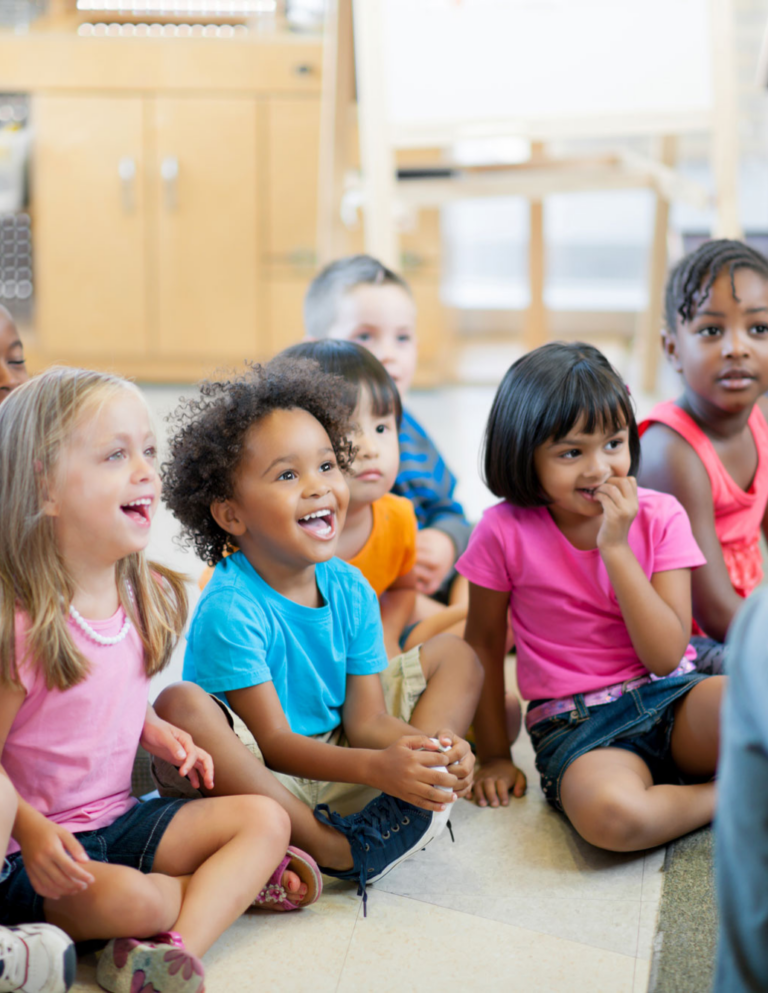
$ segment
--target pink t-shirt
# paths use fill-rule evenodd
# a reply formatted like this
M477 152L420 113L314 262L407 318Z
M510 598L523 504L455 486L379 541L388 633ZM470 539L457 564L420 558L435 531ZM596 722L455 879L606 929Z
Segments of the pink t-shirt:
M635 652L599 550L577 550L560 531L546 508L518 508L504 501L487 510L471 536L467 550L457 562L457 570L475 584L493 590L510 591L510 610L517 648L517 679L524 699L556 698L589 691L647 674L647 670ZM688 517L678 501L669 495L639 487L639 511L629 530L629 544L648 579L656 572L701 566L706 561L693 537ZM685 656L695 658L695 651L689 646Z
M133 764L146 715L149 681L145 673L143 647L134 626L119 644L103 647L87 637L71 620L70 627L75 643L92 665L89 677L68 690L48 690L41 672L24 657L28 619L25 614L16 614L17 655L26 696L12 724L0 759L18 794L47 817L74 833L108 826L137 802L130 795ZM88 621L93 629L106 636L118 635L126 617L121 607L110 619ZM8 855L19 850L18 844L11 838Z

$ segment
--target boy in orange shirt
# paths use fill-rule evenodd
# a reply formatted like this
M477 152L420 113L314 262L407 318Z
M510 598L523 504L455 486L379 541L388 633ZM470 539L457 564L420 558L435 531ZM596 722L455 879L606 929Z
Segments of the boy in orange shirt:
M283 357L313 359L324 372L340 376L353 386L357 394L357 406L351 415L349 441L357 452L347 478L351 499L337 549L339 557L359 568L379 598L387 655L391 659L403 652L407 653L432 636L447 631L462 636L466 606L443 607L425 620L410 624L418 591L414 569L417 557L417 520L412 501L390 492L398 471L400 458L399 435L402 407L397 387L380 361L363 346L348 341L326 340L300 343L282 352Z

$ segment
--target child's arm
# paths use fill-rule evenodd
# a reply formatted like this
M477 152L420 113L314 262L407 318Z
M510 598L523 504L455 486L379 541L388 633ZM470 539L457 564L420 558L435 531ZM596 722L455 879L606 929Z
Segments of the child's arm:
M764 416L768 421L768 395L764 395L758 402L758 405ZM768 542L768 504L762 522L762 529L764 537ZM763 453L759 453L759 457L761 458L765 457Z
M201 781L209 791L214 787L212 758L207 752L195 745L191 735L160 718L148 703L140 744L148 753L165 760L177 766L181 776L188 777L193 788L200 789Z
M643 460L639 480L642 486L668 493L676 497L687 512L694 537L706 560L706 565L696 569L691 582L693 615L709 636L719 641L724 641L729 627L744 601L735 591L730 579L714 524L714 509L710 480L702 462L690 445L675 432L662 425L655 425L642 437Z
M466 549L472 529L464 514L462 506L454 497L456 481L431 438L409 413L405 413L400 434L401 452L400 471L393 491L409 498L415 509L420 528L417 546L417 564L415 571L419 592L430 595L436 591L450 571L456 559Z
M88 856L75 836L64 828L50 821L35 809L17 793L18 807L12 834L21 848L24 864L33 888L41 896L53 899L82 891L95 880L82 863L88 863ZM0 694L0 760L11 725L24 700L25 690L4 686ZM7 777L5 770L0 765L0 774ZM0 854L0 859L6 854L4 849Z
M417 539L417 560L414 571L418 591L427 595L435 593L449 573L457 557L457 549L451 536L441 527L428 527L419 531ZM445 523L445 518L441 518L441 522Z
M637 483L633 477L612 477L594 491L603 509L603 518L597 538L597 545L606 568L633 645L640 659L650 672L658 676L668 675L679 665L689 641L691 626L690 569L676 569L654 573L649 582L628 542L629 528L638 511Z
M444 792L434 789L433 784L453 787L458 780L450 774L430 772L430 766L443 765L445 760L426 735L417 733L407 738L408 726L398 722L393 728L387 752L367 748L335 746L291 731L273 683L265 682L258 685L226 693L230 705L252 731L269 768L291 775L320 780L368 785L399 797L428 810L443 810L446 796ZM374 674L368 678L377 682L381 693L380 677Z
M485 674L483 686L474 721L474 730L478 759L482 766L476 777L474 795L480 805L508 805L510 791L515 798L524 795L526 783L525 776L512 762L506 726L505 709L504 661L507 632L507 615L509 604L509 592L488 589L470 582L469 609L464 638L479 656Z
M388 713L379 676L375 675L348 675L346 695L343 711L343 724L348 740L353 747L377 750L385 779L390 780L397 775L397 764L400 758L408 762L410 757L401 755L403 748L420 748L422 730ZM469 743L447 728L426 728L430 736L450 745L450 749L442 754L442 763L429 762L430 765L439 764L450 765L456 778L443 784L451 786L456 796L465 796L470 790L475 762Z
M416 600L416 582L413 569L404 575L399 577L380 597L380 611L384 636L384 641L388 659L401 653L399 642L400 637L413 612Z

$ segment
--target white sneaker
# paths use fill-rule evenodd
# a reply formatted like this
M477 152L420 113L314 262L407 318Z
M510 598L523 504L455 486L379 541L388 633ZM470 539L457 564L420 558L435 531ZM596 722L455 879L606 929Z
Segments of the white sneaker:
M55 926L43 923L0 928L0 993L65 993L74 982L76 969L76 955L74 945L69 936Z

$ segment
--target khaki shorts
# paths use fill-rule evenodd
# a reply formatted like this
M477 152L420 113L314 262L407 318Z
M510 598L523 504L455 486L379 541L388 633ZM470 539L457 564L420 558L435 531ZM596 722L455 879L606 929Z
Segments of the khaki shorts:
M380 675L388 713L392 716L408 722L426 684L420 661L420 645L390 660L388 667ZM276 779L312 809L319 803L325 803L343 815L357 811L377 795L379 791L364 785L319 781L292 776L278 772L272 772ZM152 758L152 776L162 797L200 798L203 794L192 786L186 778L180 776L175 766L165 760ZM239 716L218 698L214 696L238 738L253 755L264 764L264 759L254 736ZM342 747L350 747L342 726L330 731L313 737L318 740Z

